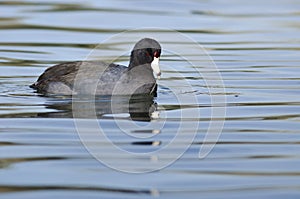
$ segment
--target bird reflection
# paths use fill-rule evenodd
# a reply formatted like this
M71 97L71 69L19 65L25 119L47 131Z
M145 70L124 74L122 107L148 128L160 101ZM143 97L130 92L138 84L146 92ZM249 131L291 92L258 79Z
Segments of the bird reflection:
M54 110L53 112L41 113L37 115L38 117L57 118L96 118L101 119L111 118L117 115L122 114L129 114L130 118L135 121L151 121L151 115L157 110L157 105L152 95L134 95L132 96L101 96L94 98L79 97L66 99L50 98L46 105L46 108Z

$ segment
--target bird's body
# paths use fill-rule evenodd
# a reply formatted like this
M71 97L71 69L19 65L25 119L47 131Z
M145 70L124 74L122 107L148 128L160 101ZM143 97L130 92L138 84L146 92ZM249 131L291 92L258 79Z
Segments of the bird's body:
M160 55L161 49L160 45L155 40L146 38L139 41L135 46L131 54L130 63L128 67L111 63L107 63L100 61L80 61L63 63L51 67L46 70L31 87L37 90L37 92L45 94L74 95L84 95L88 94L103 95L121 95L144 94L150 94L156 90L156 80L152 72L158 70L157 75L161 75L158 66L154 66L153 63Z

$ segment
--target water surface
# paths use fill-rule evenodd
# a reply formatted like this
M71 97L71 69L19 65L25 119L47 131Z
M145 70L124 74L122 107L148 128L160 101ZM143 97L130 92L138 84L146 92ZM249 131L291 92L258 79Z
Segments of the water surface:
M149 198L156 197L169 198L198 197L209 198L300 198L300 134L300 105L299 96L300 78L299 74L300 50L299 33L300 5L299 1L259 1L243 2L234 0L188 1L84 1L4 1L0 2L0 144L0 192L2 198L100 198ZM106 167L89 154L80 141L72 116L72 100L67 97L61 98L41 96L28 87L47 67L60 62L82 60L100 43L110 37L125 30L142 27L170 28L185 34L203 46L215 62L223 78L225 89L224 93L210 93L204 80L197 70L204 74L211 72L203 62L193 68L182 59L167 51L163 52L161 63L163 75L159 82L158 95L152 99L136 101L134 115L126 110L119 101L118 113L112 114L109 107L110 99L105 97L97 100L97 115L112 141L122 148L132 152L151 152L163 147L173 139L181 121L185 124L184 137L188 138L195 130L193 124L199 122L195 139L192 145L180 159L165 169L155 172L143 174L129 174L116 171ZM198 154L211 119L221 121L221 117L211 118L211 96L226 96L226 122L218 142L210 154L204 159L198 159ZM144 166L139 159L122 159L121 154L114 153L104 141L98 140L96 148L110 160L119 163L125 168L143 170ZM119 63L126 64L133 41L129 37L122 43L112 43L101 50L120 57ZM186 53L182 57L201 62L203 57L188 44L174 39L173 44ZM149 137L141 139L123 135L115 124L116 120L128 125L132 120L140 127L129 131L132 135ZM186 144L186 139L182 139L172 150L160 159L149 156L149 163L164 161L182 149ZM78 100L82 120L90 118L90 112L85 102ZM196 96L197 102L188 99L183 105L176 100L175 93L184 97ZM164 123L163 129L157 133L154 127L146 127L151 122ZM167 37L157 38L163 46L169 44L173 37L166 32ZM188 113L192 110L200 111L200 118ZM184 86L183 81L188 81L192 86L192 90ZM161 113L157 118L150 114L154 110ZM163 85L176 85L174 91ZM181 74L168 70L169 66Z

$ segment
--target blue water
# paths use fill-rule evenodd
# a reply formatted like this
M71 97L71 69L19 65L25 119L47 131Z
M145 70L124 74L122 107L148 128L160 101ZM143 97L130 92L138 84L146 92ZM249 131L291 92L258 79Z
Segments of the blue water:
M255 0L250 2L213 0L209 1L92 1L0 1L0 191L0 198L153 198L157 197L166 198L300 198L300 134L300 103L299 99L300 77L299 69L300 45L299 34L300 2L296 0L284 1ZM91 99L73 99L69 97L48 97L37 94L29 87L47 67L61 62L87 59L91 54L102 59L116 58L116 63L127 64L130 50L139 37L144 34L156 38L163 46L161 61L162 77L158 82L158 95L152 99L136 99L129 111L126 98L116 98L112 109L110 98L103 97L96 100L95 109L90 108ZM127 156L111 147L108 141L95 132L94 122L98 123L111 142L117 147L132 153ZM216 143L211 151L203 160L198 158L200 148ZM216 126L211 126L213 139L207 140L207 131L212 120ZM212 115L214 109L226 110L226 115ZM225 120L220 138L215 128ZM219 71L225 88L214 78ZM214 103L214 99L226 99L225 103ZM190 39L178 39L177 32ZM118 171L117 168L141 174L135 174ZM133 29L137 31L124 34L124 31ZM106 163L113 164L114 169L107 167ZM74 107L78 119L74 120ZM170 147L165 151L159 151L165 147ZM199 51L199 44L205 50ZM175 145L169 145L175 139Z

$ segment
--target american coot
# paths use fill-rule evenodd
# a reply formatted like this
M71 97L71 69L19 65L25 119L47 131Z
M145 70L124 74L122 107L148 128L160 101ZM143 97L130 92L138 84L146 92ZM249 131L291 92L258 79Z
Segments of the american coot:
M129 66L128 67L111 63L110 64L99 61L78 61L59 64L51 67L46 70L31 87L37 90L37 92L45 94L74 95L86 94L91 95L120 95L143 94L152 94L156 92L156 80L153 74L153 71L159 79L161 74L159 66L159 60L161 52L161 45L156 41L149 38L144 38L136 43L131 53Z

